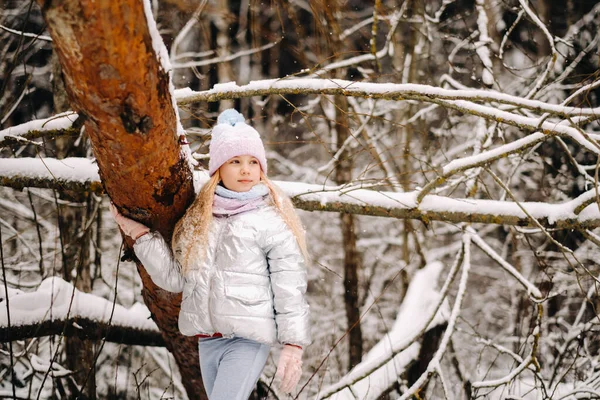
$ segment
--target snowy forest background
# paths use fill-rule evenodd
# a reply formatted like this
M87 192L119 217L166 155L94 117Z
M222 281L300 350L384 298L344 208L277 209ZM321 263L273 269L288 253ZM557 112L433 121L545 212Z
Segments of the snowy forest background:
M444 398L564 399L600 398L599 244L600 96L600 3L590 0L418 0L365 2L356 0L193 1L155 0L148 4L167 50L179 113L195 166L196 184L203 182L210 128L221 110L235 106L264 137L271 175L295 201L307 230L311 255L308 296L312 312L314 344L305 351L303 376L294 398L355 399ZM0 398L113 398L118 399L205 398L202 392L191 393L141 296L145 284L124 248L97 174L90 141L69 102L44 18L36 2L3 1L0 19L0 233L2 270L0 300ZM277 351L273 352L253 398L285 399L272 384Z

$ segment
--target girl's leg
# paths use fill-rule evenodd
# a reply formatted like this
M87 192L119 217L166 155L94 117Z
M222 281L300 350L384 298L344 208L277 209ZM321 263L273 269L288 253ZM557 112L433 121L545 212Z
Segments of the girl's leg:
M203 383L209 399L213 388L216 377L219 364L223 349L222 342L217 338L203 338L199 340L199 345L198 343L201 374Z
M217 373L209 393L207 387L207 392L210 400L247 400L256 384L265 365L270 350L270 346L251 340L242 338L234 338L230 339L217 339L228 342L223 346ZM204 369L202 372L204 380Z

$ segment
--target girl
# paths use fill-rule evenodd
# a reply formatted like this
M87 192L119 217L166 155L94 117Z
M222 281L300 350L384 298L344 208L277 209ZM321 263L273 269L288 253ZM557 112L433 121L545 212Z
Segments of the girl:
M202 379L210 400L243 400L248 398L264 367L271 345L282 345L276 376L283 392L290 393L296 386L301 375L303 347L310 345L309 308L304 296L307 283L305 263L307 253L303 228L290 200L266 177L267 165L263 143L257 131L245 123L243 116L232 108L221 113L213 130L210 145L209 173L211 177L174 229L171 250L158 232L152 232L145 226L122 215L111 205L115 219L125 234L135 239L134 251L156 284L165 290L183 293L178 325L182 334L199 337L199 350Z

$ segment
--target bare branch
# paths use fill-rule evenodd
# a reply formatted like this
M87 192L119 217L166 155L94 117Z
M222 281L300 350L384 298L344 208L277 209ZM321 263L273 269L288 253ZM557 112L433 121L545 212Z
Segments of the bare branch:
M538 300L542 300L542 294L536 286L530 282L515 268L490 247L487 243L470 228L469 229L472 234L471 238L474 244L475 244L502 267L523 285L527 289L528 293Z
M48 320L28 325L12 326L9 328L5 326L0 326L0 343L46 336L53 335L63 335L67 337L78 337L83 340L99 340L105 338L109 342L131 345L150 346L166 346L159 330L138 329L127 326L110 325L104 322L95 321L87 318L76 317L72 317L65 320L61 319Z
M567 125L545 121L547 114L539 118L532 118L501 110L492 105L486 106L474 102L495 103L504 104L527 109L533 112L544 113L565 118L586 117L588 122L600 117L600 108L583 108L564 105L558 105L527 99L487 90L468 89L450 90L427 85L411 84L367 83L333 79L318 79L288 79L253 81L246 85L239 86L233 82L215 85L212 89L196 93L188 88L176 90L177 104L181 106L202 101L214 102L223 100L259 96L297 94L326 94L400 101L413 100L434 104L517 127L527 131L541 130L544 134L554 134L570 136L592 151L597 152L577 130ZM0 131L0 146L7 145L5 136L23 136L27 138L40 136L40 134L25 132L37 130L28 123ZM47 131L56 130L55 134L66 134L71 132L58 132L72 127L68 124L64 126L53 128L47 127ZM56 116L45 120L38 120L48 122L60 116ZM70 119L76 117L75 113L70 113Z
M63 113L48 118L35 120L16 126L5 129L0 131L0 148L17 143L25 144L30 140L42 137L53 137L73 135L77 135L82 124L78 114L71 111Z
M444 166L440 175L426 185L419 193L417 200L419 202L433 189L441 184L451 176L455 174L472 168L484 166L498 159L507 157L508 155L523 151L545 140L547 136L540 132L536 132L525 137L515 141L495 148L487 151L470 156L456 159Z
M429 194L417 205L418 191L402 193L362 189L358 187L334 187L293 182L277 182L292 199L296 207L309 211L325 211L418 220L428 223L432 221L483 223L510 225L543 227L551 229L586 229L600 226L600 212L592 207L587 207L595 201L595 191L591 190L568 202L557 204L544 204L533 202L516 202L472 199L457 199ZM87 190L102 194L102 185L97 174L95 165L91 160L79 158L60 159L30 159L0 159L0 185L21 189L26 186L33 187L79 190ZM198 173L196 179L202 182L206 179L205 173Z
M419 329L411 332L400 340L392 344L390 350L385 354L356 366L351 372L334 384L322 391L320 398L327 398L347 388L351 388L352 385L367 377L385 365L402 352L408 349L423 335L430 326L438 314L447 295L450 287L464 259L464 244L459 251L444 283L436 303L429 307L427 318L424 323L420 324Z
M400 398L400 400L405 400L412 397L430 378L435 372L436 367L440 365L440 361L446 351L451 338L455 330L455 326L461 310L467 287L467 282L471 267L471 254L470 250L471 240L471 235L468 231L463 234L463 245L464 257L462 261L462 273L455 301L448 322L448 326L445 331L440 344L433 358L429 363L426 370Z
M538 113L548 112L562 117L573 116L598 116L600 108L583 108L557 105L510 95L494 91L473 89L457 90L445 89L428 85L414 84L372 83L350 81L338 79L280 79L253 81L246 85L238 85L234 83L218 84L208 91L194 92L189 89L181 89L176 91L177 103L183 105L203 101L213 102L222 100L256 96L296 94L319 94L340 95L391 100L414 100L426 102L434 102L431 100L465 100L473 102L496 102L525 108Z
M497 387L511 382L532 363L533 359L529 354L517 368L511 370L509 374L504 377L497 379L493 380L473 382L472 384L473 388L478 389L488 387Z

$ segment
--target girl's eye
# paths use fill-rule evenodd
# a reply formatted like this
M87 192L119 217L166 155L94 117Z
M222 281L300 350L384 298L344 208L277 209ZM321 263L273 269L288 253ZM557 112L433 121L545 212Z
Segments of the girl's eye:
M239 163L239 160L233 160L229 163L234 164L235 164Z
M253 160L249 163L254 164L258 164L258 161L257 160Z

